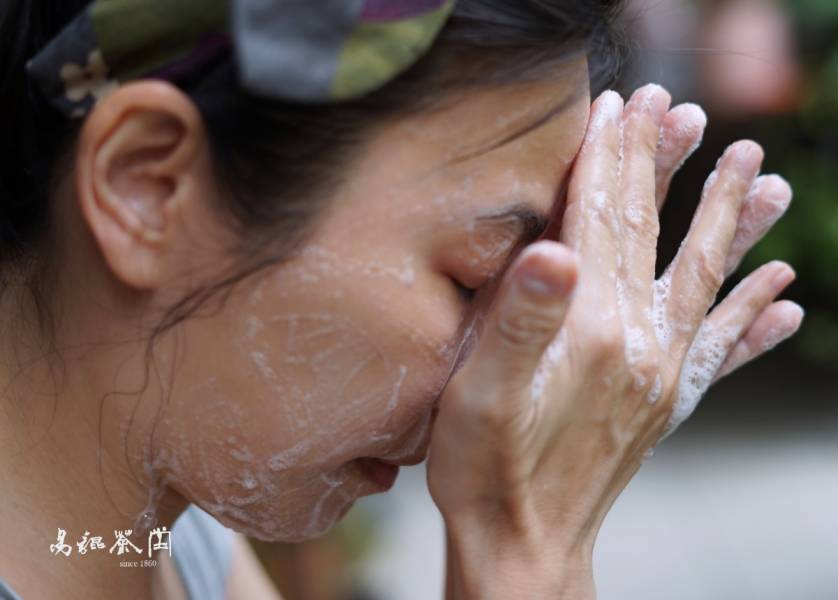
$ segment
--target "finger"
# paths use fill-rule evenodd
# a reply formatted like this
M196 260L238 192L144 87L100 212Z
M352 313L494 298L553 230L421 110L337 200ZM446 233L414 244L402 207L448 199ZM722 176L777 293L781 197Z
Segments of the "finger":
M786 300L782 300L770 304L757 318L731 351L713 379L713 383L757 357L771 349L795 333L800 327L804 314L803 308L793 302Z
M780 176L772 174L757 177L745 201L740 214L736 232L725 263L725 277L729 276L737 268L745 254L759 241L786 211L792 199L792 190L788 183Z
M709 387L728 356L743 334L753 323L758 316L795 277L793 269L781 261L773 261L762 266L740 282L703 322L687 353L679 378L678 397L673 408L666 430L666 436L691 415Z
M623 116L623 156L618 199L621 221L621 250L618 256L617 301L625 326L626 351L624 356L633 375L633 390L649 393L656 381L657 349L653 330L648 315L652 305L652 284L655 278L655 266L659 228L658 215L655 204L655 183L656 157L661 125L671 102L671 96L660 86L652 84L636 91L626 106Z
M615 281L619 248L619 222L615 204L616 200L620 160L621 120L623 100L616 92L606 91L594 102L584 142L577 156L568 187L567 206L559 239L577 252L581 278L579 294L589 296L585 302L587 306L616 307L616 290Z
M676 324L677 330L669 333L669 350L675 356L684 356L714 300L723 281L724 263L735 233L741 207L761 165L763 152L759 145L750 141L741 141L730 146L719 161L717 169L708 179L688 233L671 264L662 277L664 284L669 283L669 293L664 303L667 322Z
M675 107L665 116L661 129L659 145L656 160L656 206L659 213L666 200L671 182L675 174L700 145L707 123L707 117L703 110L697 104L687 103Z
M623 116L623 156L617 205L620 209L621 227L620 235L621 249L618 259L620 270L618 277L618 296L620 304L630 309L632 322L639 327L642 322L648 323L647 310L651 307L659 224L655 201L655 178L657 146L662 124L672 97L664 89L652 83L636 91L627 104Z
M730 345L724 349L725 356L735 343L758 316L796 277L794 270L785 262L777 260L763 265L744 278L709 314L706 320L715 330L730 330L734 335L733 339L724 340Z
M609 233L614 218L608 211L612 209L616 190L616 174L619 163L620 139L620 119L623 108L622 98L615 92L609 90L605 92L594 102L583 144L576 158L568 187L567 202L559 240L580 253L586 230L592 227ZM598 219L589 218L596 211Z
M507 402L529 386L546 348L562 326L577 278L576 258L570 249L556 241L542 240L527 246L516 259L508 272L476 348L463 368L469 381L479 382L501 392L493 395Z

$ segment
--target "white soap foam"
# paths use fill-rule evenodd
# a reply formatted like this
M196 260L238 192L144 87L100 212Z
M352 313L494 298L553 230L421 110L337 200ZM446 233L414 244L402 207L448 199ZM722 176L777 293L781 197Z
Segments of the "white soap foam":
M726 358L729 347L737 339L739 330L730 327L718 328L704 321L688 351L679 377L678 396L661 440L665 439L684 421L690 416L709 387L713 379Z
M664 352L669 348L672 341L672 330L666 312L666 306L669 299L671 284L671 271L669 270L653 283L652 323L660 347Z
M388 412L392 413L398 403L401 387L407 372L407 367L403 364L399 366L399 374L394 386L393 390L388 401L387 408Z
M653 384L646 399L649 404L655 404L660 397L662 390L662 382L660 374L657 374L653 382Z

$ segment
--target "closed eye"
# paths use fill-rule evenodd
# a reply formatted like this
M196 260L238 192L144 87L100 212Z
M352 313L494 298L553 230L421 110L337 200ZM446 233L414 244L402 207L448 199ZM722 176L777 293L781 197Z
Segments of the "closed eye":
M464 303L470 304L473 302L478 290L465 286L455 279L451 277L451 280L458 294Z

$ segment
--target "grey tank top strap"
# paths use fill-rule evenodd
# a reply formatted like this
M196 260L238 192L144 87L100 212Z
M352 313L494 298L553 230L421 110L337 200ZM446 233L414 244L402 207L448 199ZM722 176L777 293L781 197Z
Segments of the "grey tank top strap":
M21 600L19 596L6 584L4 580L0 576L0 600Z
M230 570L235 532L219 523L216 519L192 503L176 521L172 528L171 541L172 557L190 600L224 600L226 584Z

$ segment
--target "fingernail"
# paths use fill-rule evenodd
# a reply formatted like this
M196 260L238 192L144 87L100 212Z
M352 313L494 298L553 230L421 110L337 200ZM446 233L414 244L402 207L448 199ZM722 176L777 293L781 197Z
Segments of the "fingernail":
M792 189L788 182L780 176L775 174L758 177L761 182L759 190L764 199L775 207L781 215L788 207L792 199L793 193Z
M661 125L671 102L671 98L668 92L664 88L657 84L652 83L637 89L629 100L629 104L633 105L637 105L635 109L639 114L644 113L648 114L657 125Z
M805 315L805 310L799 305L795 303L791 303L792 305L792 311L793 312L789 313L793 324L794 331L797 331L802 323L803 319Z
M682 127L686 129L702 131L707 127L707 117L705 112L699 105L692 103L684 103L679 110L683 112ZM677 106L674 110L678 110Z
M784 263L780 263L784 266L773 276L771 284L772 288L777 294L781 291L796 278L796 272L788 265Z
M618 125L622 114L623 106L623 102L621 96L617 93L611 90L607 90L600 95L592 107L592 111L585 137L583 145L583 151L594 140L600 135L602 131L608 123Z
M619 121L623 107L623 101L621 96L616 92L612 90L606 90L600 97L599 111L601 115L615 123Z
M746 140L734 144L729 149L734 155L736 167L742 177L747 179L755 177L760 167L763 157L763 152L761 147L754 142Z
M789 302L791 306L789 311L786 312L786 318L773 328L767 331L762 346L762 352L767 352L796 333L799 329L804 315L804 310L799 305Z
M518 282L525 291L540 297L565 295L573 284L573 278L568 276L566 269L556 268L555 263L565 263L572 258L569 250L554 242L538 242L527 247L522 253L519 260L523 262L519 273ZM531 255L538 255L538 258L529 258Z

